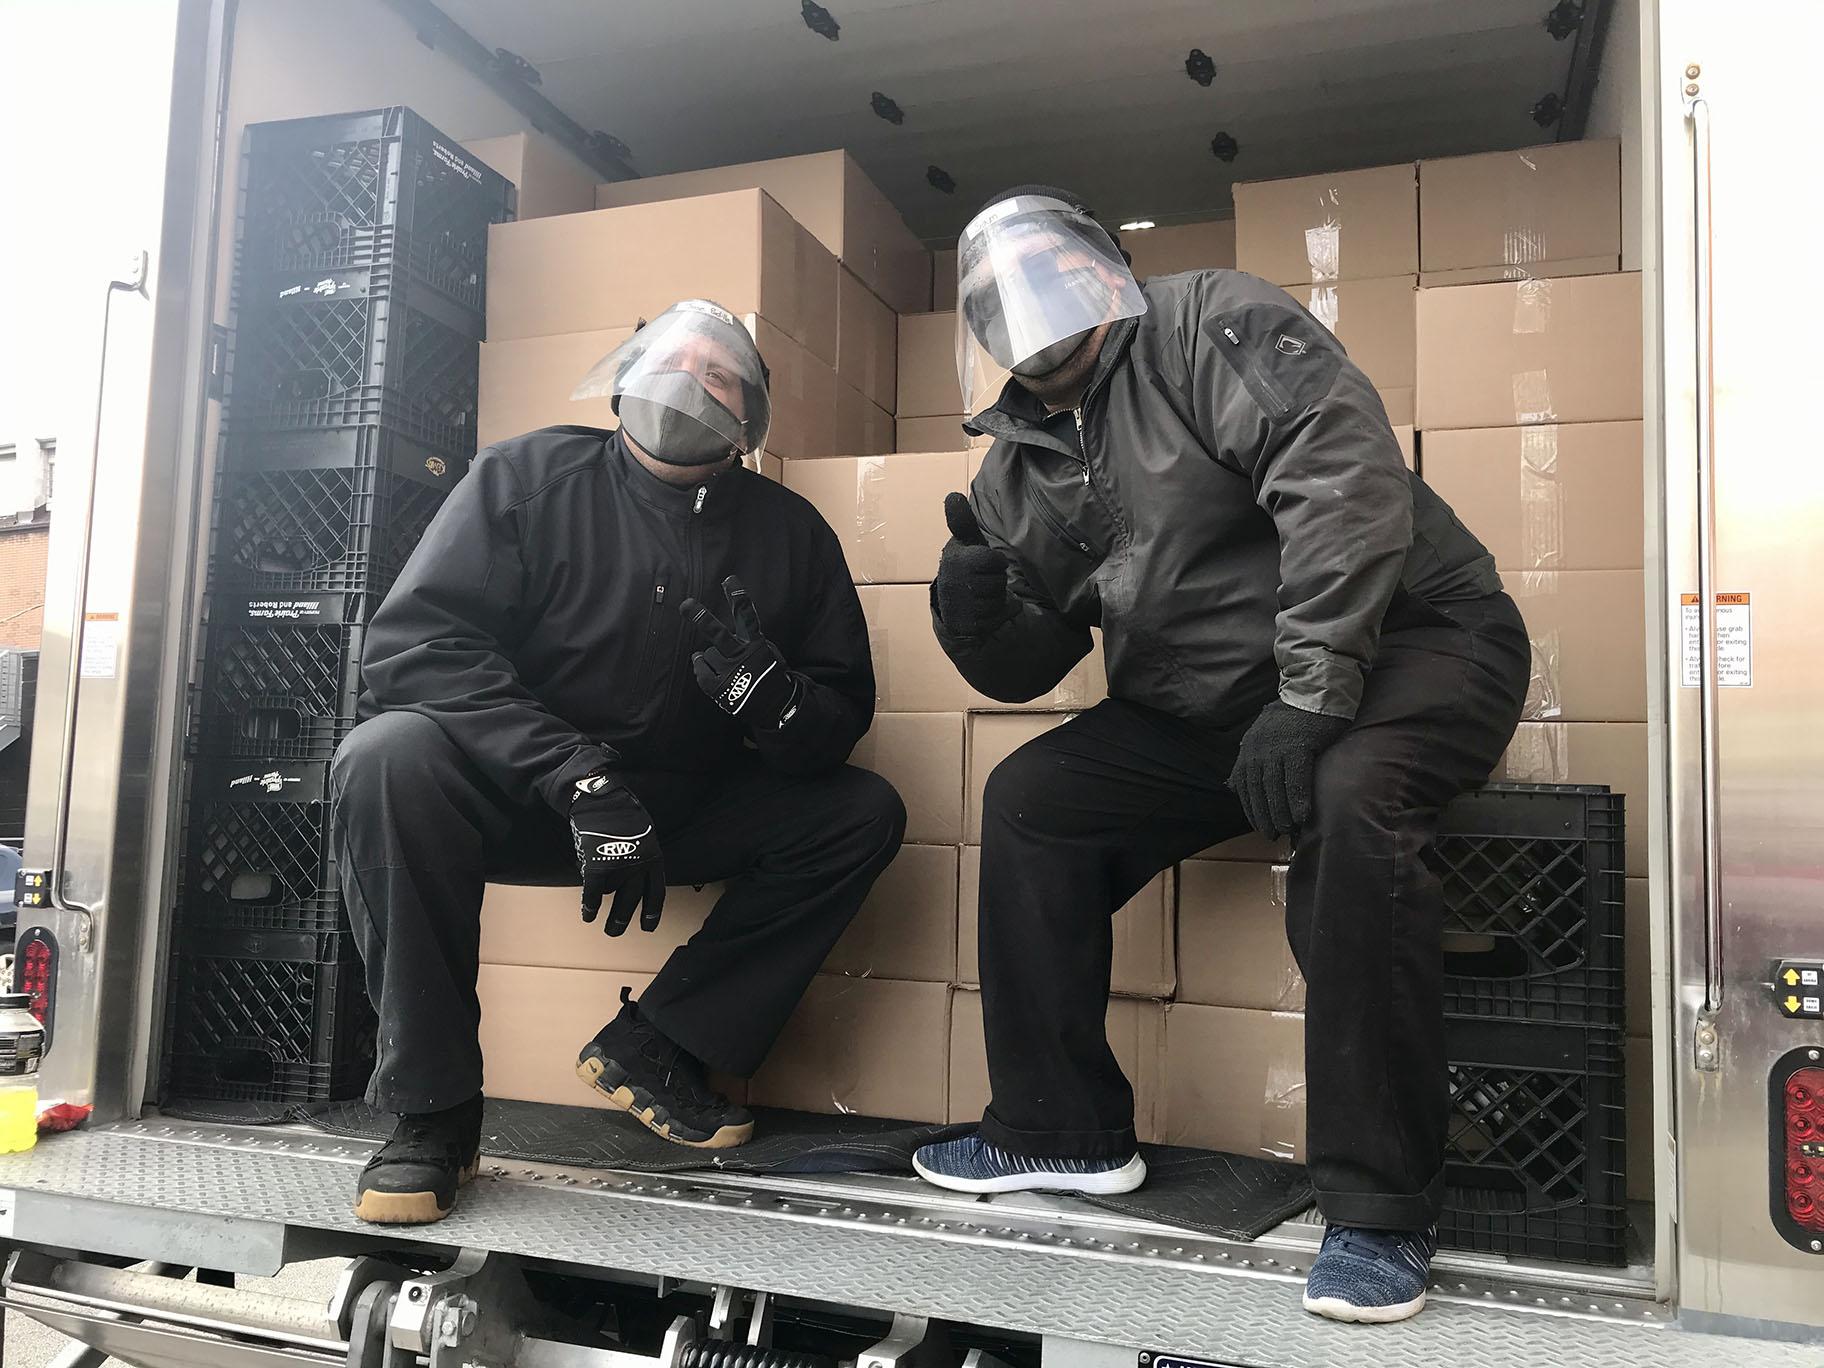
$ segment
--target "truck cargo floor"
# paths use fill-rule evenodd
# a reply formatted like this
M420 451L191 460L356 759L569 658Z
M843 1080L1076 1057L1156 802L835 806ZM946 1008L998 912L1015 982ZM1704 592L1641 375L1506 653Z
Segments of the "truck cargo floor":
M784 1296L992 1324L1044 1336L1191 1354L1251 1365L1502 1363L1708 1365L1815 1364L1818 1350L1682 1333L1640 1283L1643 1271L1509 1266L1490 1258L1443 1257L1434 1275L1433 1306L1410 1324L1367 1330L1320 1321L1301 1311L1297 1291L1320 1232L1295 1221L1250 1244L1204 1236L1035 1195L980 1201L938 1193L910 1178L703 1174L646 1175L515 1164L491 1166L445 1223L413 1233L424 1244L473 1247L642 1275L769 1289ZM0 1183L12 1193L13 1237L20 1241L268 1274L295 1259L374 1248L382 1239L349 1209L356 1173L373 1146L292 1128L244 1128L144 1121L47 1138L34 1152L0 1158Z

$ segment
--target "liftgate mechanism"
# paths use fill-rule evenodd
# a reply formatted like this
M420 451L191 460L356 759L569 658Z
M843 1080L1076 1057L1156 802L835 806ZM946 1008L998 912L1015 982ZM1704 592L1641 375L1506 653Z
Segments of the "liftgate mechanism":
M181 1281L182 1270L132 1271L19 1251L6 1267L3 1304L111 1356L149 1368L237 1368L244 1364L322 1368L644 1368L1007 1368L1001 1361L976 1348L959 1362L942 1325L917 1316L896 1315L887 1336L851 1360L773 1348L774 1302L768 1294L716 1286L706 1322L682 1314L671 1321L655 1354L601 1346L601 1334L583 1332L534 1298L515 1259L483 1251L463 1250L447 1270L423 1274L382 1258L358 1257L346 1269L328 1306L268 1294Z

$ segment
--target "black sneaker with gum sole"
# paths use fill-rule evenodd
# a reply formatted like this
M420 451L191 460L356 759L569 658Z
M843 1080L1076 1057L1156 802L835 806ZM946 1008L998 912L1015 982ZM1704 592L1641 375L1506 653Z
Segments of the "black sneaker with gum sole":
M623 988L621 1013L581 1050L577 1066L578 1077L614 1108L624 1111L668 1142L694 1148L721 1149L738 1147L752 1138L755 1125L751 1114L710 1088L700 1062L669 1040L640 1016L628 990Z
M454 1207L458 1189L472 1181L478 1171L482 1100L479 1095L472 1101L438 1113L401 1115L392 1136L362 1169L353 1213L362 1221L390 1225L428 1224L443 1219Z

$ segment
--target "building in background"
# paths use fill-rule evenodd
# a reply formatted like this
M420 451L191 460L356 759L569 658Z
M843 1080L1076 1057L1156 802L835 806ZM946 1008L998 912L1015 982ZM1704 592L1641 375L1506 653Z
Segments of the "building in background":
M29 437L15 440L0 440L0 647L37 648L41 635L51 509L55 485L56 439Z

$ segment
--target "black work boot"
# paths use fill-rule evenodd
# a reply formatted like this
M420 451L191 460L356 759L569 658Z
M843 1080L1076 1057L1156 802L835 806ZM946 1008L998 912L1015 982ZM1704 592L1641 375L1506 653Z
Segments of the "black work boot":
M622 988L622 1011L579 1053L577 1075L616 1108L625 1111L661 1137L676 1144L705 1149L733 1148L750 1140L755 1126L751 1114L710 1088L701 1062L661 1033L641 1016L628 988Z
M392 1137L375 1153L361 1173L354 1212L360 1220L382 1224L419 1224L440 1221L454 1207L457 1189L474 1178L478 1165L483 1099L479 1094L469 1102L435 1113L400 1115Z

